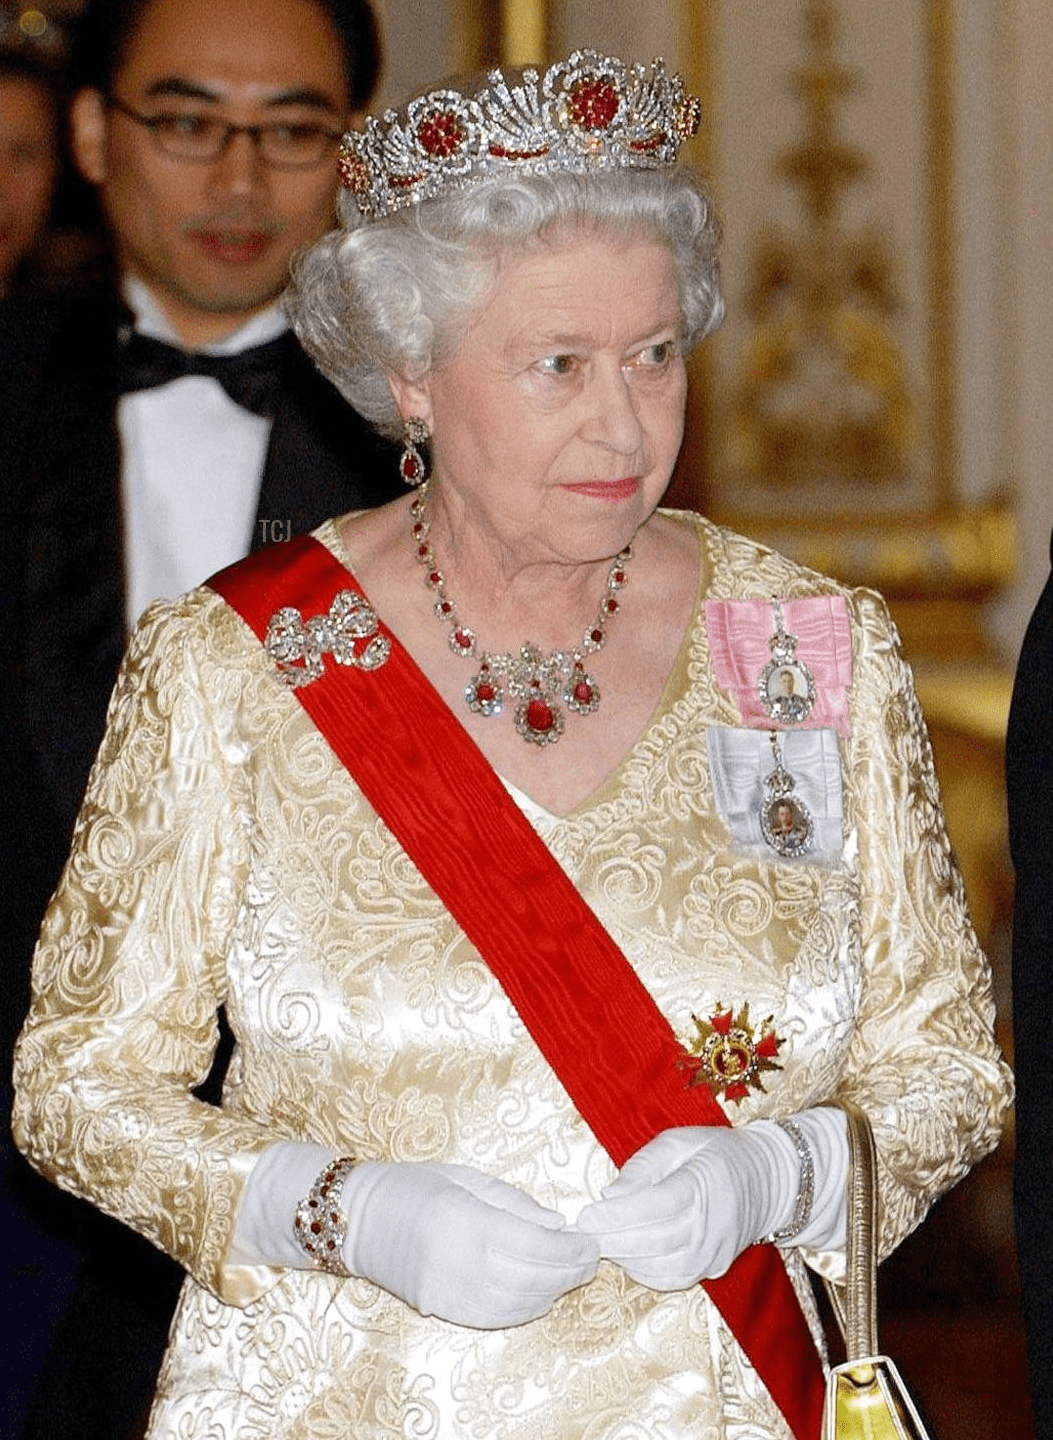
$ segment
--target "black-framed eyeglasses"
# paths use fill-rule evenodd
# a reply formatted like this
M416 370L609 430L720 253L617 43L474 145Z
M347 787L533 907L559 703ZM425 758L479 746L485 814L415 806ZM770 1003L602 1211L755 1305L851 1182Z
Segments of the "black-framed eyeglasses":
M341 138L341 132L314 122L275 121L257 125L237 125L202 112L159 111L153 114L142 114L114 96L107 96L106 105L148 130L157 151L171 157L198 163L210 163L220 159L236 135L248 134L264 164L277 168L309 168L321 163L332 154Z

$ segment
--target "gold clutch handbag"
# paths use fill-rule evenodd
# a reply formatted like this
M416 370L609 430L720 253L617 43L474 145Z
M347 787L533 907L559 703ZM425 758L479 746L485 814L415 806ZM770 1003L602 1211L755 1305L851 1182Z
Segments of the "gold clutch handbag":
M856 1106L840 1102L847 1116L850 1158L848 1198L846 1279L844 1287L827 1286L845 1340L847 1360L832 1369L828 1380L821 1440L931 1440L893 1361L878 1352L876 1309L876 1241L877 1225L876 1158L870 1123Z

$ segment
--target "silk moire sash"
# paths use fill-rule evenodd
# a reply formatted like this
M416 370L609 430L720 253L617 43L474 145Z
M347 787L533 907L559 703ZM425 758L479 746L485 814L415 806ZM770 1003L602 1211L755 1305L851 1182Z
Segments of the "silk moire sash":
M392 650L386 664L371 672L327 662L323 676L294 693L333 751L492 971L587 1124L617 1166L662 1130L673 1126L730 1123L705 1085L686 1085L683 1048L631 966L514 802L477 746L397 639L381 624ZM799 1440L818 1440L825 1388L821 1361L781 1257L773 1247L756 1245L743 1252L724 1276L702 1283ZM338 591L360 588L342 564L318 541L307 535L258 552L207 582L240 615L262 642L273 613L290 605L306 616L327 612Z

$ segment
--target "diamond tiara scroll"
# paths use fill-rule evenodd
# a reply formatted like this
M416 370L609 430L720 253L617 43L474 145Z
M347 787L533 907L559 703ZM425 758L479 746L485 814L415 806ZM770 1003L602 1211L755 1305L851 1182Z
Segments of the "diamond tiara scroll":
M489 71L486 87L472 98L447 87L414 98L403 111L387 110L381 118L367 117L365 129L345 135L338 163L339 176L365 218L376 219L486 177L518 173L582 173L623 168L661 169L675 164L683 140L698 132L701 113L700 100L686 94L680 76L667 74L662 59L646 68L583 49L544 71L524 69L511 84L500 69Z

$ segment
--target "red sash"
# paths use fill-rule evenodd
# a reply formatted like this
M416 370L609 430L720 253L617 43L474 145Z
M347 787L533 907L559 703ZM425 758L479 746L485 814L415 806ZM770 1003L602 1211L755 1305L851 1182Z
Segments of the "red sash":
M297 689L295 694L334 752L493 972L587 1124L618 1166L665 1127L730 1123L704 1084L687 1089L681 1064L685 1052L635 972L544 845L468 734L401 645L381 626L392 647L386 665L368 673L327 660L324 677ZM742 1253L724 1277L703 1284L799 1440L818 1440L824 1394L821 1361L781 1259L771 1246L754 1246ZM303 537L256 553L208 582L263 640L273 613L292 605L306 617L327 613L337 591L358 588L346 569L319 542Z

